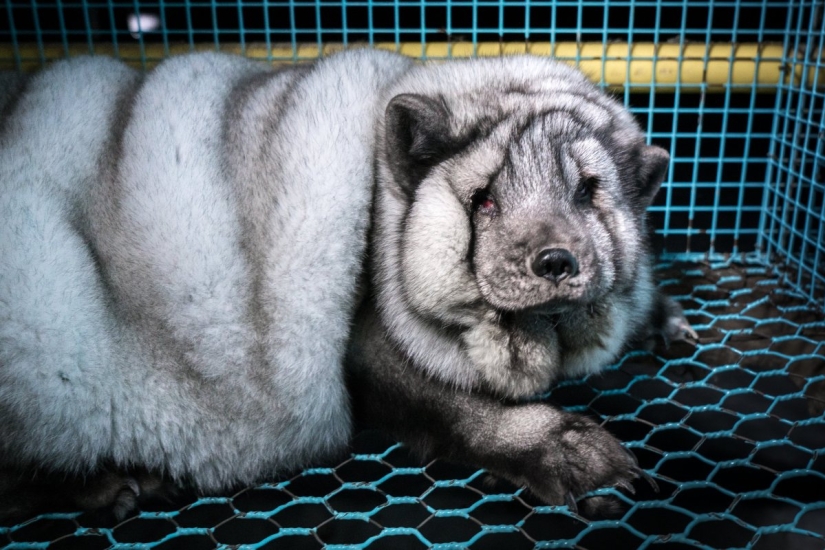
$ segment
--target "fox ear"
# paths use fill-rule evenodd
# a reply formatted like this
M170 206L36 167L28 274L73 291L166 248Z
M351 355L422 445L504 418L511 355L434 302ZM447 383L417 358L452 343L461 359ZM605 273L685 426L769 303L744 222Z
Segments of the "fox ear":
M426 175L430 168L450 156L451 152L450 112L442 99L415 94L401 94L393 98L387 106L385 118L386 132L385 143L391 168L397 181L411 191Z
M670 157L667 151L660 147L652 145L644 145L639 156L639 166L637 174L637 185L639 200L645 209L651 204L661 185L667 173L667 169L669 165Z

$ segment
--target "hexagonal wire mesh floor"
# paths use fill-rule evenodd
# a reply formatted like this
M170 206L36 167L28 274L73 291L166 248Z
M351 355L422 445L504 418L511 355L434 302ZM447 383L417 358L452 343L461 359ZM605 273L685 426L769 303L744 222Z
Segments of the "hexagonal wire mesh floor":
M632 352L599 375L559 383L541 398L598 418L632 450L660 487L658 494L644 483L635 483L635 496L607 488L596 493L611 495L621 506L613 519L587 519L564 507L545 506L521 489L490 480L484 472L436 461L423 465L402 447L369 431L357 436L351 458L329 468L318 468L230 495L170 503L163 508L144 511L114 527L103 527L90 515L68 514L43 516L19 525L0 528L0 542L10 548L213 548L217 546L251 548L474 548L741 548L810 550L825 548L825 326L822 312L782 286L780 270L744 260L708 264L662 264L657 269L665 290L680 301L701 337L699 345L680 344L666 349Z

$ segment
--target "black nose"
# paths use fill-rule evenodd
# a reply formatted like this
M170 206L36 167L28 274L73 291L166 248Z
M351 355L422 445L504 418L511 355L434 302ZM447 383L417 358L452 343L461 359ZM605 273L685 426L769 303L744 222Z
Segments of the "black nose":
M534 260L531 267L535 275L546 278L556 283L566 278L575 276L578 272L578 266L575 258L567 249L554 248L541 251Z

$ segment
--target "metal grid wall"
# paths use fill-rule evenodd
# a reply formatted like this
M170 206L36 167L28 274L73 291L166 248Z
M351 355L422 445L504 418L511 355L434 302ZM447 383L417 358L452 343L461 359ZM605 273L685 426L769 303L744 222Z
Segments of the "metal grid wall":
M607 3L590 0L344 0L246 0L239 2L220 0L132 0L106 2L90 0L8 0L4 14L9 37L5 40L18 45L36 44L35 62L56 54L46 46L54 43L66 53L77 43L90 54L100 47L162 44L162 49L142 52L146 58L155 60L178 45L209 44L213 47L261 44L271 52L269 59L277 59L279 45L315 44L318 48L328 44L428 43L443 42L478 44L484 42L625 42L640 43L783 42L787 10L796 3L792 0L617 0ZM126 27L127 17L134 12L159 17L159 28L134 34Z
M770 171L764 196L763 241L760 248L764 248L769 258L787 266L787 280L796 287L805 289L812 300L819 298L819 304L825 308L825 228L823 221L825 214L825 87L821 86L821 79L825 72L825 19L823 2L804 2L794 7L788 14L786 36L787 72L794 77L779 87L776 99L777 115L774 125L774 141L770 156Z

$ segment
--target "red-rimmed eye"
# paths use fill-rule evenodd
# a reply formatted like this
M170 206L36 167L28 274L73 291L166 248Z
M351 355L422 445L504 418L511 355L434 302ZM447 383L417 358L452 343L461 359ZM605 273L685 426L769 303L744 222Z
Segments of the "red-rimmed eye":
M472 202L474 210L490 215L495 213L497 210L497 205L495 200L491 193L484 189L480 189L475 192Z

